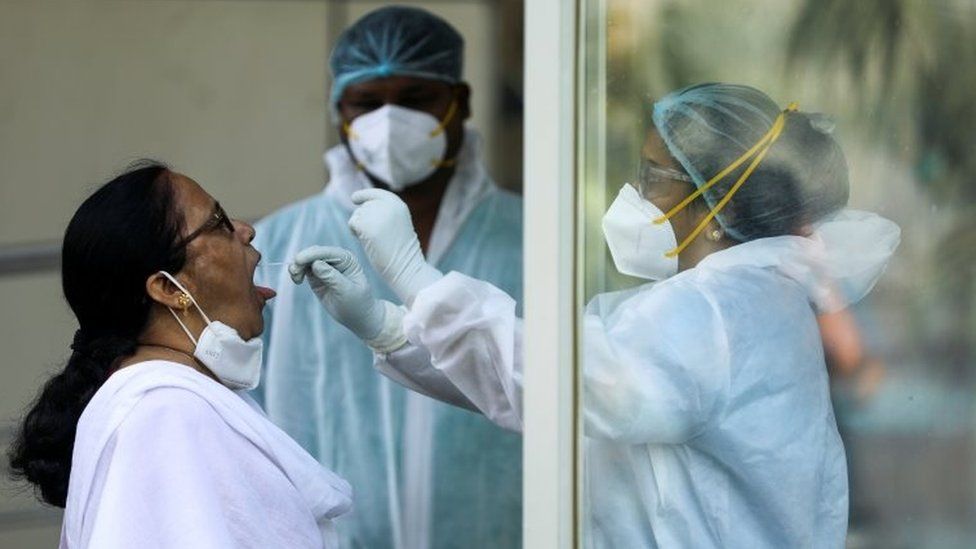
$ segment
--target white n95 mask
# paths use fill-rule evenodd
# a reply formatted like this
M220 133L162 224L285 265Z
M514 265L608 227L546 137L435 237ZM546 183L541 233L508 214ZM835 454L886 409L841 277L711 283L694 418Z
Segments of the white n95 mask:
M631 184L625 183L603 218L602 225L605 238L618 271L627 275L655 281L665 279L677 273L678 265L677 257L668 257L664 254L677 246L675 234L669 220L658 224L653 222L664 215L662 211L652 203L643 198Z
M235 329L219 321L211 321L204 312L190 293L171 275L164 271L159 271L183 292L187 295L194 306L207 323L199 338L195 338L173 310L168 308L172 315L195 346L193 356L208 368L224 385L233 390L252 390L259 385L262 363L263 341L258 337L245 341Z
M351 124L344 127L349 148L358 167L365 170L388 185L392 191L398 192L429 177L440 167L452 164L444 159L447 148L445 128L457 110L457 103L453 102L443 123L428 113L392 105L387 105L355 118Z

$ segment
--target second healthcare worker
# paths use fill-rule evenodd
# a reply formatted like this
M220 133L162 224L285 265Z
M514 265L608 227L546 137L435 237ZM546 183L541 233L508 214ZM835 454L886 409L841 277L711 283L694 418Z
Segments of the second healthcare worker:
M260 396L270 418L322 462L346 478L355 489L356 507L339 529L342 547L413 549L460 547L519 547L521 536L521 439L479 416L411 392L372 371L372 352L360 339L325 313L310 288L293 285L286 272L259 272L258 283L278 290L278 297L266 312L266 375ZM352 193L365 189L387 189L397 194L410 210L410 234L416 233L428 259L444 271L458 271L488 281L520 301L521 292L521 199L496 187L482 164L480 135L463 124L470 114L470 89L462 80L463 38L447 22L421 9L388 6L365 15L339 37L330 60L333 79L331 104L342 143L324 154L331 181L322 193L290 205L258 223L254 245L270 260L289 258L311 244L329 244L355 250L362 264L369 265L347 223L354 209ZM397 300L378 274L367 266L363 275L386 300ZM474 408L459 398L455 403Z
M657 282L593 299L582 318L585 506L584 545L591 548L722 547L844 547L847 525L848 488L844 452L832 410L817 312L835 310L860 299L872 288L899 241L899 227L875 214L846 209L849 187L846 160L825 116L781 107L757 89L739 85L705 84L678 90L655 103L635 183L625 184L603 218L603 231L618 271ZM408 306L407 312L374 300L350 253L337 248L312 248L299 253L290 269L297 282L307 277L333 315L363 333L385 334L375 342L379 368L407 385L454 402L463 396L499 425L522 430L522 331L514 300L498 288L460 273L443 274L423 261L404 207L394 195L373 189L353 197L362 204L350 221L373 263ZM391 353L384 350L409 340Z

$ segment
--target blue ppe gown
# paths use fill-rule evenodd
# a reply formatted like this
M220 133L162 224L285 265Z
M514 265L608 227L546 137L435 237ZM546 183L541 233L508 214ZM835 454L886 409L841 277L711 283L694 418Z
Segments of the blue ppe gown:
M337 523L341 547L412 549L462 547L509 548L521 546L521 441L519 435L502 430L483 417L406 390L373 370L373 354L359 339L329 316L307 285L294 286L285 268L256 272L256 283L274 288L279 294L265 309L265 359L262 383L255 394L272 420L326 466L351 482L356 502L353 511ZM428 259L444 272L457 271L490 282L522 301L522 199L496 187L484 170L478 151L481 139L473 130L467 130L454 177L448 185L428 248ZM397 303L397 298L370 265L360 245L346 225L354 207L349 198L353 191L369 187L368 181L352 164L342 145L325 153L331 177L325 192L289 205L257 223L254 244L267 261L288 261L300 250L311 245L343 246L356 254L377 297Z

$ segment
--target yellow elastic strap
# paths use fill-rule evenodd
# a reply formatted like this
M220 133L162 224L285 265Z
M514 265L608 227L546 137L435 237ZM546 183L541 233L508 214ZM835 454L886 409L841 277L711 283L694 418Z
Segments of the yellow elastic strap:
M689 235L684 240L681 244L674 249L665 253L665 257L674 257L680 254L705 228L708 224L725 206L758 166L782 132L785 122L785 114L798 111L798 104L794 102L779 114L769 131L751 148L677 205L669 210L666 214L654 220L654 224L661 224L668 220L705 192L740 166L751 157L755 156L750 164L736 182L719 202Z
M430 135L431 137L435 137L444 132L446 127L455 115L458 108L458 103L456 99L450 104L449 109L443 121L439 123L438 127L433 130ZM450 159L445 159L432 161L432 166L436 168L449 167L453 167L456 163L456 158L452 158Z
M431 162L432 166L437 168L446 167L453 167L456 163L456 158L452 158L450 159L446 159L437 161L437 160Z
M429 137L435 137L444 132L446 127L450 122L454 116L458 108L458 104L457 99L453 100L445 117L431 133Z
M359 136L352 131L351 126L348 122L343 122L342 127L343 132L351 139L357 139ZM362 163L357 160L355 166L357 171L364 171L364 167Z

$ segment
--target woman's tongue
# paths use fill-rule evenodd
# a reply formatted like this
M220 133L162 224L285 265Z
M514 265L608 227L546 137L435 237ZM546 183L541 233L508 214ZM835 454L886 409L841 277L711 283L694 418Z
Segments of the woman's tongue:
M276 291L268 287L255 285L255 289L258 295L265 301L272 299L276 296Z

